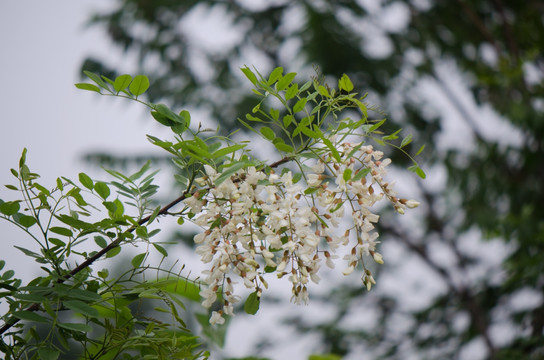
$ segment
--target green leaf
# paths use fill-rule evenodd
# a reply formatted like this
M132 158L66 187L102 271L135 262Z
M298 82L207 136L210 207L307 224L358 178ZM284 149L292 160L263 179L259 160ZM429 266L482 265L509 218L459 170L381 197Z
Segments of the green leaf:
M340 90L344 90L349 93L350 92L352 91L354 87L349 77L345 74L343 74L339 81L339 83L338 85Z
M324 85L319 85L318 88L319 93L323 96L327 97L331 97L330 93L329 92L326 87L322 86Z
M414 157L419 155L420 154L421 154L425 147L425 143L424 145L422 145L415 155L414 156Z
M110 190L107 184L103 182L98 182L94 184L94 189L99 196L103 199L105 200L109 197L110 193Z
M138 171L131 175L129 177L130 180L133 181L140 179L149 169L151 165L151 161L149 159Z
M230 146L223 148L221 148L211 154L211 157L215 159L237 151L246 147L246 145L238 144Z
M86 316L93 318L95 318L99 316L99 314L98 310L92 307L86 303L82 301L78 300L68 300L63 302L63 305L71 310Z
M64 186L61 179L59 178L57 178L56 181L57 188L61 191L63 191L64 187Z
M302 92L310 88L310 87L312 83L311 79L310 81L309 81L304 84L303 85L300 89L300 92Z
M246 67L240 69L251 82L256 86L258 81L256 75L246 66Z
M352 99L358 106L362 113L363 113L364 117L364 119L367 119L368 117L368 113L367 106L362 102L356 99Z
M78 323L60 323L59 321L58 326L68 330L83 332L86 333L92 331L92 327L86 324Z
M369 172L370 174L370 168L361 168L363 169L359 169L356 173L354 177L353 175L352 181L354 182L359 180L366 176Z
M171 110L170 108L163 104L157 104L154 108L155 111L164 116L168 119L176 123L185 124L185 119ZM157 119L154 114L154 111L151 111L152 115L160 122L162 123L162 122ZM163 125L170 126L174 125L170 123L165 124L163 123Z
M93 84L85 83L77 83L75 84L76 88L83 90L92 91L102 94L100 88Z
M110 258L114 257L120 253L121 251L121 247L119 246L117 246L113 248L106 253L106 258Z
M48 196L50 196L50 191L43 186L38 183L33 183L31 186L37 189L44 194Z
M295 130L293 133L294 136L300 132L301 132L305 135L311 138L318 139L319 137L319 135L315 132L313 131L303 124L300 124Z
M153 245L157 251L163 255L165 257L169 256L168 255L167 251L160 245L156 243L153 243Z
M66 247L66 243L65 242L60 240L60 239L49 237L49 242L56 246L62 247Z
M424 179L426 178L426 174L416 163L408 168L408 170L416 173L420 178Z
M254 116L253 116L250 114L246 114L246 119L252 121L258 122L262 122L264 121L259 118Z
M318 129L315 129L318 131L316 131L323 142L329 149L336 160L338 162L342 161L341 160L340 154L339 154L337 149L336 148L329 139L325 137L323 133Z
M266 139L271 140L272 140L276 137L274 132L271 128L264 126L260 128L261 135L262 134Z
M96 293L91 291L78 288L74 288L63 284L55 284L55 289L59 295L64 296L74 299L81 300L85 302L97 302L102 300L102 297Z
M16 220L18 223L24 227L28 228L34 225L37 221L34 217L26 215L20 215Z
M385 123L386 119L384 119L380 121L371 126L368 130L367 133L371 133L375 131L377 129L382 125Z
M148 229L144 226L140 226L136 227L136 235L140 238L144 239L148 239L149 237L147 230Z
M110 89L107 84L103 81L101 77L94 73L87 71L83 71L85 75L95 82L96 84L105 89L111 92Z
M50 231L57 234L69 237L73 237L73 233L70 229L62 227L52 227L48 229Z
M270 110L270 114L275 121L277 121L279 118L279 110L271 108Z
M252 292L248 297L244 304L244 311L248 314L253 315L257 313L259 309L260 302L260 298L257 292Z
M284 128L287 128L292 122L294 118L293 115L285 115L283 118L283 122Z
M43 301L46 300L46 297L40 294L32 293L25 294L17 293L19 294L14 294L13 297L14 297L21 300L30 302L34 302L38 303Z
M18 249L24 253L26 255L30 257L37 258L35 259L41 258L41 255L40 255L25 248L14 245L14 247ZM3 277L2 275L2 278L5 278L5 272Z
M411 143L412 142L412 138L413 138L412 134L408 134L402 141L400 146L401 148Z
M82 185L86 188L90 190L92 190L94 186L93 180L86 174L82 172L83 173L79 173L79 180Z
M34 312L28 311L16 311L12 314L17 318L22 320L29 321L43 323L49 323L49 319Z
M285 94L285 99L288 100L289 100L295 97L298 92L298 84L295 83L289 87Z
M138 96L146 92L146 91L149 87L149 79L144 75L136 75L130 84L129 89L132 94L136 96Z
M94 239L95 243L101 248L105 248L107 245L107 241L101 236L95 236Z
M281 91L287 88L291 83L294 79L296 75L296 73L292 72L293 73L289 73L284 76L277 82L276 87L277 91Z
M278 150L283 152L290 153L294 152L294 150L291 146L284 143L278 142L279 143L274 143L274 145Z
M349 181L351 178L352 173L352 169L348 168L346 168L343 173L343 180L345 181Z
M20 205L18 201L13 201L11 202L5 202L1 204L0 205L0 212L5 215L7 216L11 216L15 214L19 211L20 207Z
M102 80L103 80L109 84L113 86L115 82L109 78L104 75L102 75L100 76Z
M334 354L319 355L313 354L307 359L310 360L342 360L342 357L338 355Z
M295 104L293 108L293 112L296 113L304 109L305 106L307 102L307 98L301 98L303 99L298 100L296 104Z
M159 214L159 213L161 210L161 206L157 206L150 216L149 221L148 219L148 224L151 224ZM185 185L186 183L187 182L182 183ZM180 174L176 174L174 175L178 175Z
M148 253L142 253L135 256L134 257L131 261L131 263L134 268L139 268L142 263L144 259L147 254Z
M184 119L184 125L187 127L189 127L191 122L191 116L188 110L182 110L178 115Z
M178 294L186 298L196 302L201 302L200 292L200 288L195 282L186 280L186 279L181 278L175 282L169 284L163 288L163 290L174 293Z
M394 140L398 138L397 134L399 134L402 129L399 129L393 133L389 135L384 136L383 135L382 140Z
M130 84L132 80L132 76L127 74L125 74L118 76L115 80L113 85L115 90L117 94L121 91L126 89Z
M60 355L60 351L52 348L51 348L42 347L38 349L38 352L39 360L56 360L58 359Z
M281 78L283 72L283 68L281 67L276 67L271 73L267 82L268 85L272 85L273 84Z

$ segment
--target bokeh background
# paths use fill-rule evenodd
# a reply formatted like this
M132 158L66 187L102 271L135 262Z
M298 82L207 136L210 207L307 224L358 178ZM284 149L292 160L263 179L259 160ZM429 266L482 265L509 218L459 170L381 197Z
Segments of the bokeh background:
M12 182L8 168L15 167L23 147L29 148L29 164L51 185L59 175L75 178L81 170L105 180L99 165L123 169L153 155L157 168L168 166L145 140L145 134L161 135L162 131L139 105L75 90L82 68L107 75L145 73L152 81L149 100L191 110L193 118L208 125L220 124L225 132L237 128L236 118L254 106L248 83L238 69L246 63L265 73L280 65L302 77L314 74L316 65L332 84L345 72L368 95L368 101L388 113L389 129L401 128L414 135L412 152L427 144L420 161L428 176L423 182L403 169L410 165L400 154L390 153L397 166L391 173L403 195L421 200L421 207L402 218L383 208L380 232L385 262L376 277L378 285L368 293L356 276L341 278L329 273L319 287L314 287L309 307L290 305L284 288L270 294L256 317L237 315L230 324L224 347L215 352L217 358L256 356L273 359L293 358L304 359L313 353L332 353L347 359L533 359L544 358L544 86L544 4L540 1L475 0L471 1L405 0L279 1L251 0L225 1L114 0L58 1L22 1L0 3L0 102L2 106L0 138L0 179L3 184ZM0 222L2 258L24 278L34 275L11 245L24 240L19 232ZM190 257L188 245L179 246L179 258ZM185 245L189 233L175 233ZM167 200L169 182L160 193Z

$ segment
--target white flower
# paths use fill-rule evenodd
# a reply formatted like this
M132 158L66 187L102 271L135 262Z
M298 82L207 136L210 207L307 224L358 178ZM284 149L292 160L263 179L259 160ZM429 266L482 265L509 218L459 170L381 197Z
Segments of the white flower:
M351 265L343 271L343 275L349 275L354 271L355 267L352 265Z
M256 185L260 179L261 180L262 180L266 178L266 174L264 172L260 171L256 171L255 167L251 167L247 169L248 175L247 173L246 182L250 185Z
M212 287L207 289L203 290L200 291L199 295L205 299L202 303L202 304L205 308L209 308L216 301L217 297L216 291L214 291Z
M225 320L219 312L213 311L209 321L211 325L220 324L218 325L224 324Z
M313 187L317 187L321 184L322 180L322 175L314 174L308 174L307 177L307 182L308 186Z
M187 198L182 201L190 208L192 213L197 214L201 211L203 205L203 201L199 199L198 200L199 195L200 194L196 193L194 195Z
M311 167L311 169L314 173L318 174L322 174L324 172L325 166L324 168L324 163L320 161L318 161L315 165Z
M213 180L217 177L217 173L214 168L209 165L205 164L204 167L207 175Z
M374 259L375 262L380 264L384 264L383 257L380 253L376 252L372 253L372 255Z

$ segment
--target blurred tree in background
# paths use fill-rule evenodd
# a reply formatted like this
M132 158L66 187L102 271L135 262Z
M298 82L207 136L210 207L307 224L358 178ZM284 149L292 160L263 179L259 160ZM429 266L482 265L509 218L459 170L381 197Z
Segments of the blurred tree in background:
M331 290L331 295L313 301L336 304L332 320L316 325L301 317L292 324L302 331L321 335L323 352L376 359L468 358L511 359L535 359L544 357L544 115L544 58L541 47L544 42L544 2L536 0L516 1L495 0L325 1L226 1L118 0L113 11L94 15L90 23L104 27L113 42L138 58L139 70L154 80L149 92L151 101L163 100L173 105L196 104L228 130L236 126L235 117L248 111L250 100L233 90L248 86L237 69L244 64L255 65L266 71L280 65L291 71L310 73L314 63L324 75L338 78L345 71L359 87L368 89L370 101L381 106L389 115L391 126L401 126L414 134L414 145L426 143L425 163L430 178L425 182L408 184L419 189L423 207L418 216L403 219L405 231L386 223L394 220L385 214L382 233L386 266L381 272L376 290L367 294L359 282ZM82 67L102 74L121 73L127 69L111 69L99 59L88 59ZM350 318L368 319L358 327Z

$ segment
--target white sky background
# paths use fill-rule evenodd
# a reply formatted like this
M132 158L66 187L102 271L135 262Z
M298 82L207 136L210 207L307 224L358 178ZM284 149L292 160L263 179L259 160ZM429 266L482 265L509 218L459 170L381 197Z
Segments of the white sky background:
M3 84L0 88L1 121L0 140L0 199L12 201L15 194L5 188L3 184L14 184L16 180L10 173L9 168L17 168L19 158L24 147L28 149L27 162L31 170L41 175L40 183L47 187L53 187L57 176L63 176L76 180L79 172L88 172L92 177L106 179L106 173L95 167L86 166L81 159L86 152L98 150L118 154L142 153L156 150L146 141L145 133L158 133L158 127L146 113L142 105L118 98L103 97L95 93L75 89L74 83L80 82L79 69L86 56L98 55L126 68L128 73L133 66L127 62L121 52L108 43L100 28L85 29L84 25L92 9L104 7L109 1L31 1L4 1L0 3L0 78ZM0 226L2 257L7 260L7 267L16 269L22 256L10 246L18 241L28 241L19 230L2 221Z
M68 1L19 0L0 2L0 103L2 110L0 117L0 198L6 201L13 199L13 194L2 185L12 183L16 180L9 172L9 168L16 168L22 149L28 148L27 160L31 170L42 175L41 183L47 187L53 186L56 177L61 175L75 180L81 170L96 178L107 179L103 171L87 166L80 159L86 152L97 150L122 154L150 152L156 150L146 141L145 134L163 134L142 105L111 97L102 97L97 94L76 89L73 84L80 81L79 70L85 57L95 55L130 73L134 67L126 55L109 43L100 27L85 29L84 24L93 9L108 7L111 2L104 0L90 0ZM36 274L24 271L38 264L22 256L12 245L31 246L30 240L16 228L3 221L0 224L0 258L7 261L5 269L14 269L18 277L29 280ZM283 303L283 307L261 312L255 317L245 317L234 323L229 332L229 355L246 356L247 342L258 334L250 329L256 327L262 329L288 306ZM419 92L423 104L433 98L437 108L446 107L450 115L443 124L449 135L441 142L443 146L456 148L463 145L456 141L467 125L461 121L450 104L433 90L432 85L423 82ZM276 358L295 358L289 355L309 353L312 345L306 337L294 342L292 330L285 329L275 331L274 339L289 342L289 346L277 348ZM479 108L467 99L460 99L470 110L485 117L489 129L498 129L501 121L486 108ZM290 310L306 314L327 315L317 302L307 307L290 306ZM421 265L405 262L403 273L425 272ZM402 291L384 275L382 292ZM490 135L500 141L505 138L502 134L509 133L506 139L516 141L511 132L503 131L499 133ZM453 77L452 85L458 90L465 86L460 78ZM279 291L288 299L290 289ZM352 276L349 281L359 281L359 276ZM447 69L439 69L441 73L452 73ZM395 251L390 255L394 259Z

